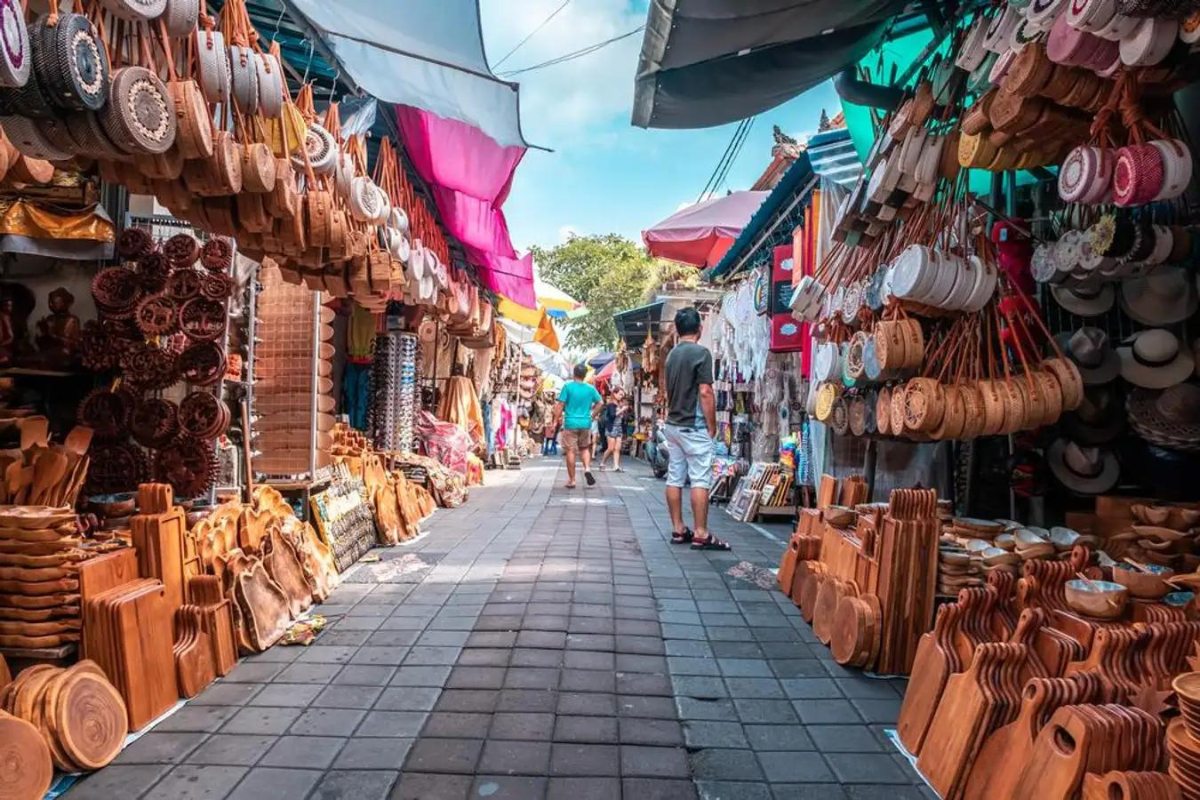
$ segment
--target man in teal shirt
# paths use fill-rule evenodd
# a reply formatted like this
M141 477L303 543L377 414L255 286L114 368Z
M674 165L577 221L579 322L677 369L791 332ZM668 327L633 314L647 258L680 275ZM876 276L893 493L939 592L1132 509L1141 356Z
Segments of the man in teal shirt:
M575 462L577 453L581 454L586 482L590 487L596 483L590 468L591 462L591 425L603 400L595 388L584 381L587 374L587 365L577 364L573 371L574 379L565 385L561 391L555 409L556 416L561 422L560 440L563 445L568 474L567 488L575 488Z

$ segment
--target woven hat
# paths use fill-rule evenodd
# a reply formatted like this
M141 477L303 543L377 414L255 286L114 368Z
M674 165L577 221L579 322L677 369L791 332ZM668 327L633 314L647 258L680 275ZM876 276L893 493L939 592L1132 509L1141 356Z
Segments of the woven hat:
M1046 458L1051 470L1057 480L1070 490L1083 494L1098 494L1109 490L1116 485L1120 472L1119 465L1115 456L1111 451L1096 447L1088 447L1063 439L1058 439L1050 447Z
M1131 425L1143 439L1153 444L1174 449L1200 450L1200 386L1189 383L1182 383L1158 392L1139 388L1132 391L1127 400L1128 417Z
M1095 385L1108 383L1120 375L1121 362L1104 331L1093 327L1084 327L1074 332L1059 334L1056 338L1062 351L1077 365L1086 385Z
M1068 311L1079 316L1090 317L1104 314L1112 308L1115 300L1115 292L1111 284L1104 284L1092 290L1081 286L1053 285L1050 290L1058 304Z
M1160 268L1152 274L1126 280L1121 285L1121 306L1131 318L1145 325L1161 326L1174 324L1183 321L1195 313L1200 302L1194 285L1184 268Z
M1084 445L1102 445L1113 441L1124 431L1126 420L1115 387L1111 384L1090 387L1085 391L1083 401L1077 410L1063 415L1062 423L1066 432L1072 440Z
M1195 363L1190 349L1182 347L1178 338L1169 331L1158 328L1140 332L1134 337L1130 346L1118 348L1118 354L1121 360L1121 374L1124 379L1138 386L1149 389L1163 389L1183 382L1192 374Z

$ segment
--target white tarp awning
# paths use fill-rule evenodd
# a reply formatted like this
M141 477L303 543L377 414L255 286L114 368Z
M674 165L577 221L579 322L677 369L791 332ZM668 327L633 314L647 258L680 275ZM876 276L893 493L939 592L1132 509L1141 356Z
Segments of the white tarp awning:
M291 4L315 27L354 82L365 91L385 102L411 106L475 126L502 145L527 146L520 128L518 86L495 77L488 64L484 48L477 0L290 0Z

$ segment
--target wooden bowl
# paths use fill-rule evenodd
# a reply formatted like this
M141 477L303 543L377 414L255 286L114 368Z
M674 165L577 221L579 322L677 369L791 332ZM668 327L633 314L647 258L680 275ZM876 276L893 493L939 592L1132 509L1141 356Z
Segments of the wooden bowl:
M1098 619L1115 619L1121 617L1129 598L1129 590L1121 584L1109 581L1093 581L1089 583L1079 579L1073 579L1065 583L1064 588L1067 603L1075 612Z
M1131 513L1141 524L1159 526L1165 525L1169 521L1170 515L1170 509L1166 507L1139 505L1131 506Z
M88 508L91 512L108 517L127 517L136 512L136 495L132 493L111 494L97 495L88 498Z
M947 564L962 566L969 565L971 560L969 553L959 550L952 550L942 549L939 553L939 557L941 561Z
M1119 564L1112 568L1113 581L1127 588L1131 596L1139 599L1156 600L1161 598L1170 592L1172 588L1165 579L1174 576L1174 570L1168 567L1157 565L1146 565L1150 572L1143 572L1129 564Z
M1131 528L1135 534L1141 538L1146 539L1150 539L1159 542L1173 542L1187 538L1191 538L1191 534L1184 532L1178 531L1168 527L1158 526L1135 525Z
M1048 541L1041 544L1031 545L1023 547L1018 543L1016 553L1022 560L1049 559L1053 558L1056 552L1054 545Z
M994 541L994 545L999 548L1009 551L1013 551L1016 546L1016 541L1012 534L1006 533L1004 534L998 535Z
M992 548L991 543L985 540L979 539L970 539L965 546L967 551L972 555L979 556L985 551Z
M846 527L854 524L857 516L854 510L850 508L842 506L831 505L824 509L823 515L826 522L835 527Z

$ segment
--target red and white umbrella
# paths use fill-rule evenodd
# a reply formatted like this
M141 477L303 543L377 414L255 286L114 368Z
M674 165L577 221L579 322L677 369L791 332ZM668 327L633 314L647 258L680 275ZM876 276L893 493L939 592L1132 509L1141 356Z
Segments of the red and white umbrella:
M682 209L643 233L643 239L651 255L703 268L717 265L770 192L763 191L737 191L724 196L711 198Z

